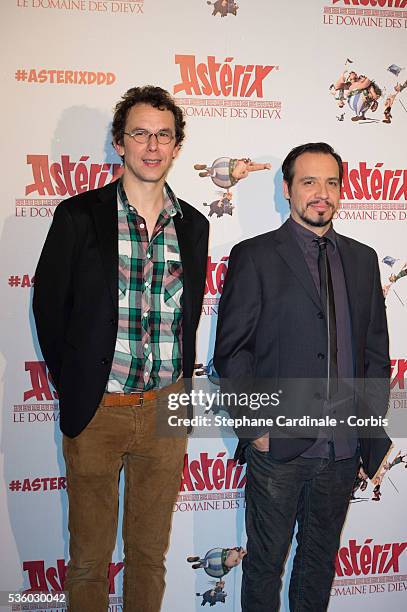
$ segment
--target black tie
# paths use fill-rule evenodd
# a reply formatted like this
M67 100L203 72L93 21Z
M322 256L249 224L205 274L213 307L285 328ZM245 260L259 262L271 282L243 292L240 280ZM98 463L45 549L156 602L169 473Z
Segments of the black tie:
M327 238L321 237L314 240L319 246L318 265L320 284L320 295L327 323L328 345L328 358L327 391L327 399L329 399L337 392L338 386L337 343L337 334L334 295L329 260L327 254L327 246L328 242Z

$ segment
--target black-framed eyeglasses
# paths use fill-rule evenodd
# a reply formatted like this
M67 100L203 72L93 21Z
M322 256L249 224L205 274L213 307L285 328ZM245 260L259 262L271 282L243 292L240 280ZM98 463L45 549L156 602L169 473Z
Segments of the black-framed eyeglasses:
M136 129L129 133L124 131L124 133L140 144L144 144L150 141L151 136L155 136L159 144L165 145L170 143L174 138L174 136L171 131L165 130L160 130L155 133L149 132L148 130L140 129Z

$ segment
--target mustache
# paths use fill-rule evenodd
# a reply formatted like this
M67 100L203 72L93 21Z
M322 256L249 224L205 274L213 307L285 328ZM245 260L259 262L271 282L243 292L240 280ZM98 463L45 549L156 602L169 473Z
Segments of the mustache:
M333 208L333 204L332 203L329 199L323 198L319 198L310 201L307 203L307 207L314 204L318 204L322 202L331 207L332 208Z

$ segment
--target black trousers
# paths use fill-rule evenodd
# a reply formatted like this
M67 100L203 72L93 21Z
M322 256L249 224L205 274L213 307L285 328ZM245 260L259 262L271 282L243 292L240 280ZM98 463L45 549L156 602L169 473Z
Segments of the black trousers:
M248 540L247 547L248 553L243 560L242 612L278 612L280 601L281 577L296 523L298 520L297 547L290 583L289 598L291 612L322 612L327 609L335 568L335 556L339 547L341 530L347 513L352 487L359 465L359 452L351 459L335 461L332 455L329 459L299 457L284 463L271 459L269 453L259 451L250 445L247 451L246 524Z

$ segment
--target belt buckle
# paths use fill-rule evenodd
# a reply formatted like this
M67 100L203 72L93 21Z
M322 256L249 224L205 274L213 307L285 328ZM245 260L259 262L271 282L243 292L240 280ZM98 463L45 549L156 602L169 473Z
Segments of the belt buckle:
M143 407L144 401L144 392L136 392L135 395L137 395L139 400L140 401L136 404L134 405L137 407Z

